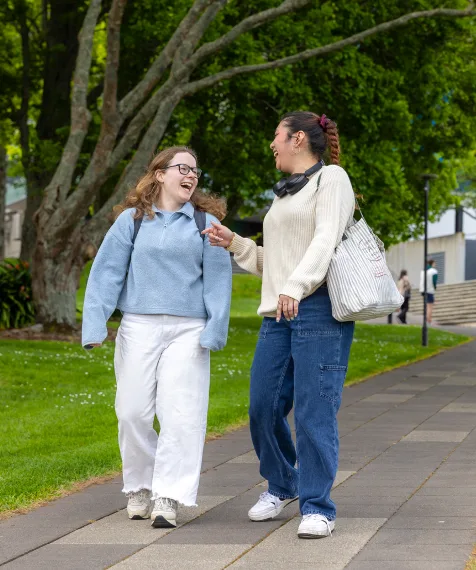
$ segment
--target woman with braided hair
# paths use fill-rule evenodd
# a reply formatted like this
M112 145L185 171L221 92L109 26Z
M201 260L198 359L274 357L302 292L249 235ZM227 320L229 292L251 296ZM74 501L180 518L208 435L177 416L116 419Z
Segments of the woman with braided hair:
M337 470L339 445L337 420L354 328L354 322L340 323L333 318L326 282L326 276L332 255L354 213L354 195L348 175L339 165L340 146L336 124L324 115L300 111L287 114L280 121L271 145L277 169L291 175L274 186L276 197L263 222L263 247L234 233L217 222L205 230L211 245L224 247L233 253L237 263L246 270L262 277L261 303L258 312L263 318L251 373L250 400L250 427L253 443L260 462L260 473L268 482L268 488L247 514L252 521L265 521L276 517L288 503L299 498L302 519L298 532L300 538L318 538L330 535L335 526L336 509L330 494ZM294 404L297 448L295 448L287 418ZM322 159L327 150L332 164L325 166Z

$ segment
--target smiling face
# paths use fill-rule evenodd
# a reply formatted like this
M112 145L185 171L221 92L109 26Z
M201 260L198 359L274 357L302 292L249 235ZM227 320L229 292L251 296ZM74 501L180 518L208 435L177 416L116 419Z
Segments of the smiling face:
M270 147L273 152L275 160L276 168L282 172L289 173L293 171L293 167L295 156L293 152L296 142L295 138L289 136L288 128L284 123L280 123L275 132L275 137Z
M198 183L198 177L191 171L185 175L180 172L179 167L174 165L182 164L187 165L192 168L197 166L195 158L190 154L186 152L180 152L175 155L166 169L156 171L156 180L161 183L161 193L163 193L164 197L179 204L183 204L189 201L191 196L196 188Z

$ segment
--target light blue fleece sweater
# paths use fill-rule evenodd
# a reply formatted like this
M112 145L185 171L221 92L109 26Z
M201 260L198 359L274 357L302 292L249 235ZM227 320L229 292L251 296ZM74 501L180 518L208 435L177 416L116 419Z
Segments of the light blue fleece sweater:
M82 345L101 343L107 336L106 324L116 307L123 312L142 314L165 314L179 316L207 318L207 322L200 338L201 347L219 351L225 346L227 338L230 306L232 273L229 253L222 248L209 246L208 235L203 241L194 219L194 209L192 203L186 203L179 211L165 215L155 208L156 216L151 220L145 215L133 246L134 225L133 216L135 209L128 209L121 213L106 235L93 263L86 290L83 314ZM217 219L210 215L206 214L206 226Z

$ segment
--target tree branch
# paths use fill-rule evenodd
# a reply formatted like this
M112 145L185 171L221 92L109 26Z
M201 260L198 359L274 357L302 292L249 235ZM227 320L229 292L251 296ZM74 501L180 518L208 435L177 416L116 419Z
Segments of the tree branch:
M98 186L106 180L105 174L107 170L106 166L109 162L111 153L115 143L120 126L120 119L117 109L117 89L120 48L120 28L127 0L113 0L108 22L107 33L107 57L104 84L101 130L91 159L76 190L67 199L65 211L61 213L65 223L72 212L78 211L85 202L89 203Z
M200 80L189 83L182 88L182 96L190 95L203 89L211 87L217 83L239 75L279 68L316 57L331 53L360 42L373 35L405 25L409 22L416 19L436 17L468 17L476 15L476 11L471 9L462 10L442 9L434 9L425 11L413 12L405 15L393 20L380 24L342 40L337 41L327 45L301 52L292 56L261 64L242 66L231 68Z
M123 136L116 147L111 158L109 169L113 170L125 157L137 141L144 126L150 121L163 99L168 96L172 88L184 82L184 69L180 69L180 64L196 46L206 30L224 4L223 0L218 0L211 5L197 23L188 36L183 49L179 50L178 56L175 60L172 69L172 76L153 96L135 116L132 120ZM271 21L286 13L291 12L307 4L312 0L287 0L278 7L255 14L244 20L217 41L204 45L187 61L186 70L189 75L207 55L222 49L233 41L240 35L267 22ZM173 79L173 83L168 82Z
M79 48L73 82L71 113L71 129L58 166L51 182L47 187L43 211L44 215L44 222L48 223L50 215L56 210L55 205L58 199L63 201L70 189L72 178L83 142L87 132L91 116L87 108L87 92L91 63L94 32L97 20L101 7L101 0L91 0L83 24L79 37Z
M180 96L174 92L170 97L163 100L158 109L153 121L147 130L134 156L124 171L112 195L88 224L85 239L97 244L103 236L110 224L108 217L112 210L113 206L122 201L131 187L145 171L154 154L157 147L164 134L171 116L176 106L180 100Z
M173 64L171 70L171 74L175 74L176 72L184 62L191 55L202 38L204 34L217 15L221 8L226 4L226 0L215 0L206 10L197 23L191 29L174 58Z
M280 6L263 11L252 15L242 21L223 36L212 42L207 43L200 47L190 59L188 63L192 68L196 68L207 56L222 50L233 42L240 36L254 29L272 21L283 15L296 11L310 3L312 0L285 0Z
M120 30L121 20L127 0L114 0L109 18L107 39L108 47L108 57L105 77L104 96L104 101L100 134L90 161L75 191L68 198L63 212L56 214L62 216L64 224L69 220L74 223L72 212L80 210L88 205L93 198L97 190L107 179L112 171L128 153L138 140L143 128L156 112L162 100L178 82L171 77L153 96L136 115L120 140L115 151L111 156L119 130L124 120L124 116L117 112L117 73L119 64ZM179 81L187 81L189 77L185 68L176 74ZM187 16L182 22L187 21ZM197 6L202 4L196 2Z
M112 153L108 167L109 171L114 170L118 165L127 155L135 145L139 139L141 132L157 111L162 101L172 90L178 83L169 79L164 85L159 88L149 100L134 117L129 124L124 134Z
M28 182L30 179L30 141L28 119L28 115L30 99L30 69L31 59L29 35L29 31L27 21L27 6L23 1L19 7L20 32L22 49L22 89L21 104L18 116L18 125L20 133L20 139L22 151L22 164L27 182L27 192L28 190Z
M107 35L107 56L104 80L104 85L102 115L103 122L101 131L104 131L111 122L115 122L117 113L117 88L120 46L120 28L123 15L127 0L114 0L111 9L108 20ZM103 137L103 132L100 133Z
M182 65L183 61L191 54L198 44L206 30L224 4L226 0L213 0L205 10L203 14L196 17L196 22L187 33L181 47L174 56L170 78L154 94L133 118L111 155L106 156L101 151L101 143L97 145L92 159L78 187L68 200L68 210L78 208L80 204L93 198L96 188L100 186L137 143L144 128L175 88L186 83L191 73L202 58L195 59L192 65ZM286 0L280 7L257 14L244 20L243 24L237 26L224 37L224 46L234 40L238 35L263 23L302 6L311 0ZM213 43L213 50L221 49L221 44ZM206 54L213 52L211 48L202 53L204 58ZM101 171L97 172L96 164ZM118 123L122 123L123 115Z
M182 20L165 47L161 52L147 72L144 77L119 103L119 111L123 122L131 116L134 111L147 97L157 85L165 71L171 63L178 49L191 28L197 21L202 13L214 0L195 0L194 4Z

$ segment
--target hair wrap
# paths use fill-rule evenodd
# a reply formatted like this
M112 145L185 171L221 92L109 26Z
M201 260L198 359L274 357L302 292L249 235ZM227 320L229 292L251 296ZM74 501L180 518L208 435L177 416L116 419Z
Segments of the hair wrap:
M327 131L327 127L329 122L329 120L324 113L323 113L319 119L319 124L325 133Z

